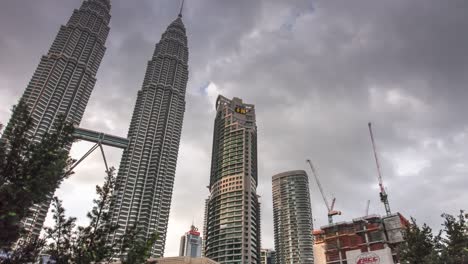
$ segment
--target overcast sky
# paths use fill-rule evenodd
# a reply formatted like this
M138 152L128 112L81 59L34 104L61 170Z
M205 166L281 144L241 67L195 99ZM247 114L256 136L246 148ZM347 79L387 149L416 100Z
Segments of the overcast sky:
M442 212L455 213L461 209L467 209L468 193L468 127L467 122L468 102L468 0L406 0L187 0L183 18L188 33L190 73L186 100L187 104L180 147L166 248L166 256L177 256L180 236L189 229L192 219L202 230L204 201L208 194L210 160L216 96L239 97L256 106L258 134L259 178L258 192L262 203L262 248L274 248L273 236L271 175L288 170L304 169L310 174L304 159L310 158L316 166L328 197L337 197L336 208L344 213L335 220L343 221L364 215L367 200L371 200L370 213L384 214L384 209L379 200L377 179L367 125L372 120L392 210L439 228ZM141 86L147 62L167 25L177 17L179 2L174 0L112 0L111 31L106 44L107 50L97 76L97 82L80 126L122 136L126 136L137 93ZM0 122L6 123L10 115L10 109L23 92L42 55L46 54L61 24L65 24L74 9L80 6L81 0L0 0ZM99 153L95 154L76 169L76 174L62 184L56 194L63 200L68 215L78 217L79 223L86 223L86 213L91 207L96 184L102 184L104 177L104 165ZM312 206L315 229L327 223L326 210L315 182L310 178ZM118 168L121 154L120 150L105 148L109 163ZM71 156L78 159L93 144L80 142L72 148Z

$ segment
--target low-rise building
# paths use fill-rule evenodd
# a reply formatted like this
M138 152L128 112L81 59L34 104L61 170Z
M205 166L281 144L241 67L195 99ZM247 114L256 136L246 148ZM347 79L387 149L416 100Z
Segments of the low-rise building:
M214 261L210 259L203 257L196 258L188 257L166 257L164 258L151 259L146 263L151 264L219 264L219 262Z
M403 231L408 222L400 213L383 217L376 215L371 215L364 217L354 219L348 222L340 222L324 226L319 230L313 232L315 238L314 247L314 264L358 264L362 263L371 264L390 264L397 263L397 259L395 249L403 240Z
M275 264L276 252L276 251L269 249L261 249L261 264Z
M198 230L194 225L192 225L190 231L188 231L185 235L181 237L180 245L179 256L186 256L194 258L201 257L202 241L202 239Z

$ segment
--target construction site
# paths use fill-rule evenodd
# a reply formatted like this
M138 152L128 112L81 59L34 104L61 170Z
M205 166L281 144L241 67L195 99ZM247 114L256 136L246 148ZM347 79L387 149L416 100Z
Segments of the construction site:
M371 215L351 220L353 221L340 222L324 226L313 232L315 240L314 247L314 256L316 264L387 264L398 263L398 258L396 248L399 243L403 242L403 231L408 222L401 214L397 213L392 215L383 217L376 215Z
M373 153L377 170L377 175L380 193L379 197L385 209L385 216L373 214L369 214L369 200L367 204L365 216L346 221L334 223L333 217L343 213L335 209L336 198L332 198L332 202L330 204L320 182L318 173L311 160L307 160L323 199L327 212L328 224L312 231L314 236L314 264L390 264L399 263L397 246L404 241L404 231L410 222L400 213L392 213L389 205L388 195L383 183L383 179L373 132L371 123L368 123L369 133L371 141Z

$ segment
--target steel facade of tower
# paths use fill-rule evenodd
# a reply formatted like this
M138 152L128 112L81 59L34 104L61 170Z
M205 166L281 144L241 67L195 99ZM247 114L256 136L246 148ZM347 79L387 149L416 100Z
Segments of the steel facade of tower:
M238 97L231 100L219 95L216 104L216 115L214 127L210 184L210 195L207 203L205 215L205 230L206 228L204 255L213 260L223 264L260 264L260 206L256 190L257 186L257 132L254 105L244 103Z
M313 239L311 230L313 229L308 177L305 171L300 170L296 171L289 171L275 175L272 180L274 233L276 257L276 264L287 264L291 263L300 264L313 264Z
M34 123L34 127L30 134L38 141L52 128L55 121L59 115L64 115L67 120L77 125L80 123L96 81L96 75L106 49L105 44L109 32L110 12L111 6L109 0L88 0L83 2L79 10L74 10L73 14L66 25L61 27L51 47L46 55L41 58L40 62L20 100L28 105ZM31 215L23 223L25 228L30 234L38 236L42 228L51 201L31 207Z
M162 35L160 42L156 44L154 54L148 64L142 88L138 92L136 103L133 113L128 134L130 142L128 147L123 153L117 178L117 185L111 210L113 222L118 223L120 227L110 239L119 239L129 228L138 227L142 239L146 239L153 233L158 233L158 239L152 250L152 257L161 257L164 252L167 228L178 153L185 107L185 96L188 77L188 55L187 39L184 26L180 14L177 19L173 21Z

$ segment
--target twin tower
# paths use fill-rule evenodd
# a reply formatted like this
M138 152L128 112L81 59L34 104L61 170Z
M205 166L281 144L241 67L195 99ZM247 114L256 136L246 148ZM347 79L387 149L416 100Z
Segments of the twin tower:
M143 84L138 93L128 134L129 143L123 154L117 178L119 188L115 190L111 219L121 227L110 239L118 239L125 231L127 227L137 225L141 231L142 239L156 232L159 236L152 251L152 256L162 256L164 249L177 159L185 107L185 96L188 77L188 51L186 34L181 13L162 35L160 42L156 46L152 57L148 64ZM29 134L39 141L52 127L59 114L65 115L67 121L79 125L96 81L96 75L106 49L105 44L109 31L110 13L111 5L110 0L85 0L79 9L74 11L67 24L61 27L47 55L43 56L32 78L20 100L28 105L35 126ZM49 206L49 202L32 207L31 216L23 222L26 231L34 235L40 234Z
M154 233L158 233L158 240L152 248L152 257L163 256L184 113L186 88L188 77L188 50L186 33L180 12L178 17L168 26L148 63L143 85L138 92L128 134L128 144L123 153L117 177L117 186L112 207L112 221L121 227L108 239L113 240L119 239L129 227L138 226L142 240ZM220 96L217 102L210 183L210 196L206 203L205 224L205 256L222 263L260 263L260 208L256 191L257 183L257 161L255 111L253 105L244 104L238 97L231 100ZM106 49L105 44L109 31L111 0L85 0L79 9L74 11L67 24L61 27L48 53L42 58L26 90L20 100L28 105L35 126L30 133L35 140L39 140L49 131L60 114L64 115L67 121L79 125L96 81L96 75ZM32 207L30 218L23 223L26 230L33 235L39 235L49 207L49 202Z

